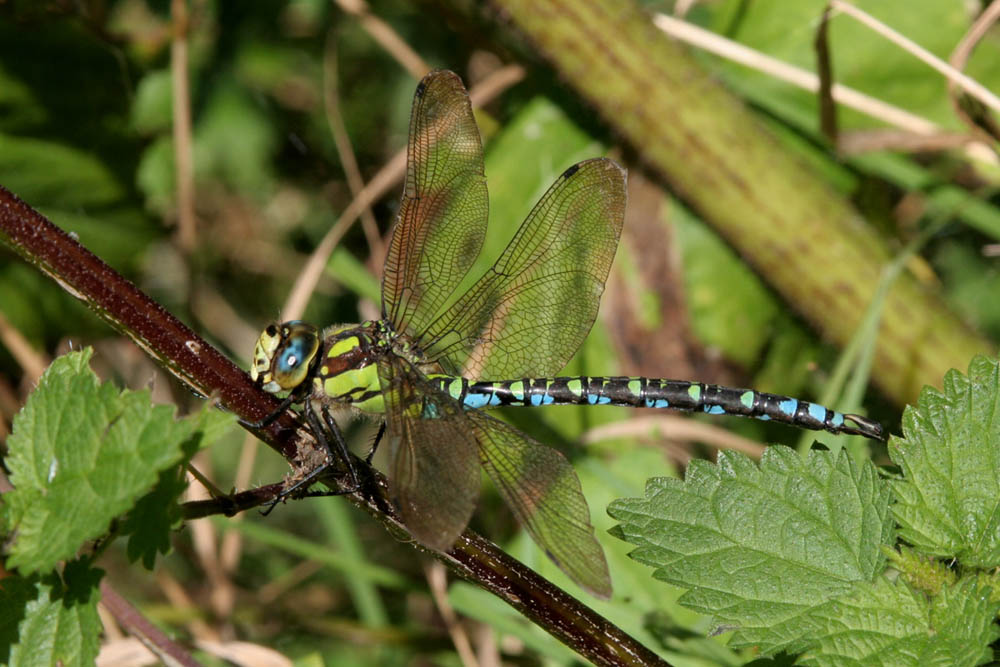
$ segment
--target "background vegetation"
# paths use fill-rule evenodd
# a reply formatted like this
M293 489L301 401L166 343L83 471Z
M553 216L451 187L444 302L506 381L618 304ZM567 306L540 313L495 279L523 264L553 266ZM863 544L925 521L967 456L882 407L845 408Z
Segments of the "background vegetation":
M919 137L898 132L893 117L840 109L836 149L821 129L818 96L778 81L766 73L671 43L649 20L655 13L678 10L670 3L475 3L321 0L246 3L121 1L0 3L0 183L47 216L245 368L259 328L296 310L288 294L307 304L303 318L320 323L350 322L377 316L382 249L398 203L399 181L383 175L405 143L413 88L427 66L454 69L485 102L478 116L486 147L492 223L483 258L495 257L541 193L566 166L605 153L630 168L630 205L625 231L595 330L567 371L591 374L636 374L734 384L824 401L844 411L864 411L898 434L902 408L928 383L940 387L947 368L966 369L974 353L992 353L1000 334L995 245L1000 237L995 138L962 122L941 75L848 16L833 19L828 44L835 80L934 124ZM571 662L573 653L478 588L453 580L344 501L317 499L287 503L265 519L255 513L189 522L151 572L130 564L125 543L113 543L100 557L107 584L205 659L258 664L266 658L321 664L457 663L475 652L481 661ZM717 624L676 601L684 590L650 580L650 569L627 556L632 546L607 534L617 522L603 511L616 498L643 496L647 477L680 476L691 458L713 459L720 446L759 456L765 443L800 444L795 429L738 419L696 419L605 408L511 412L511 421L572 455L609 561L617 595L594 608L669 660L685 664L740 664L756 652L726 647L729 634L707 638ZM0 432L3 436L52 357L91 344L97 374L193 413L201 403L66 292L10 251L0 253ZM823 2L733 2L695 4L684 19L812 72ZM981 8L944 1L858 4L921 45L947 59ZM279 481L288 470L284 461L233 431L194 457L194 466L223 490ZM497 498L487 493L473 526L561 585L572 586L523 536ZM996 29L979 43L964 69L974 80L998 89ZM347 220L314 290L292 283L340 217ZM384 184L356 223L346 215L365 183ZM355 451L365 451L376 425L354 421L347 429ZM852 456L887 464L886 450L851 442ZM843 438L809 433L803 441L840 449ZM107 619L105 651L128 646ZM875 287L898 257L899 274L881 296Z

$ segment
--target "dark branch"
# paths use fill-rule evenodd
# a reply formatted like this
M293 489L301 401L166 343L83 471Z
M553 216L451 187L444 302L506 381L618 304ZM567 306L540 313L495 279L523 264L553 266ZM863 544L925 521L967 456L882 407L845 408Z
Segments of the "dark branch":
M255 386L246 373L110 267L0 185L0 238L129 338L190 389L205 396L216 396L224 407L250 422L260 421L274 410L279 401ZM372 477L362 484L363 491L344 496L382 523L392 534L446 563L453 572L506 600L514 608L591 661L606 665L639 665L664 664L654 653L586 606L472 531L466 531L446 555L422 549L411 537L387 498L385 477L358 461L359 470L367 470ZM254 432L293 465L317 448L314 437L287 413L267 427ZM214 509L226 514L255 505L274 488L266 487L230 498L208 501L209 507L187 507L189 515Z

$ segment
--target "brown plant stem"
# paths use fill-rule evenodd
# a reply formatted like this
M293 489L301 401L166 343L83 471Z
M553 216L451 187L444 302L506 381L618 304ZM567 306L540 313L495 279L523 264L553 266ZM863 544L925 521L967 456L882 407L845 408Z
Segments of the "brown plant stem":
M204 396L215 396L222 406L248 421L260 421L277 407L279 401L255 386L247 374L163 308L75 240L0 185L0 239L129 338L186 386ZM589 660L600 665L641 665L664 664L654 653L613 624L476 533L467 530L448 553L428 552L413 541L388 499L385 477L373 469L361 468L371 475L360 491L344 496L378 520L390 533L442 561L454 573L504 599L519 612ZM254 433L294 465L318 447L311 433L286 412L273 424ZM239 494L235 503L254 504L274 489ZM220 513L233 512L233 499L216 499ZM205 505L188 506L187 513L205 515Z

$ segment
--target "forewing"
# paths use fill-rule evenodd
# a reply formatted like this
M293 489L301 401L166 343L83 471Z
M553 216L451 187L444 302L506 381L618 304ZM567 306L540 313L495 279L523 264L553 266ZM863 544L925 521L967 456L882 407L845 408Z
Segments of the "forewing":
M479 411L469 411L469 420L474 426L481 464L521 524L558 567L580 586L602 599L610 597L612 590L608 567L602 548L595 537L588 506L582 492L579 480L573 468L561 453L537 442L511 426Z
M406 177L401 205L386 258L383 279L383 314L398 331L417 336L432 322L479 254L487 227L488 201L480 135L473 116L468 95L458 76L449 71L436 71L427 75L418 86L411 113Z
M465 294L430 326L421 339L429 357L438 360L449 372L475 379L497 379L555 375L563 368L582 343L593 324L620 235L626 203L625 170L609 159L593 159L578 164L564 172L531 212L494 266Z
M391 470L389 476L390 494L402 514L404 523L418 542L439 552L449 549L468 523L476 504L480 483L479 464L474 434L465 412L455 399L431 385L420 372L403 359L393 357L379 361L379 373L386 400L386 435L390 449Z

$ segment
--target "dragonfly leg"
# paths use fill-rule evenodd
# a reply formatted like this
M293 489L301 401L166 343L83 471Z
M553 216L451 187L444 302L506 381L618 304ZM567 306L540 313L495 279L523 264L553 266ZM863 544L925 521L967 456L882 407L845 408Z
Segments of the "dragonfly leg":
M386 422L382 421L379 428L372 445L368 453L365 458L366 463L370 465L385 432L386 426Z
M321 406L321 410L327 433L332 435L337 448L335 452L330 446L329 440L324 437L324 443L326 447L328 456L328 462L325 467L329 466L334 457L339 457L346 467L351 481L350 487L335 494L342 495L355 492L360 488L360 482L357 471L340 429L336 421L330 413L328 408L325 404Z
M326 461L312 470L281 495L287 497L296 491L307 487L330 468L334 460L338 458L343 462L347 469L351 482L349 487L341 490L323 493L322 495L343 495L355 492L360 486L358 475L340 428L330 413L326 405L321 405L321 413L323 420L322 424L308 399L304 403L304 413L314 435L326 451ZM331 438L336 449L331 444Z
M285 398L274 411L259 421L255 422L239 419L239 423L243 426L253 429L259 429L267 427L281 416L297 399L294 393Z
M321 405L322 423L318 417L309 400L304 401L304 414L312 432L326 452L326 461L309 472L300 480L280 493L263 513L265 517L280 502L302 490L306 489L330 468L334 459L339 458L346 466L350 482L350 486L334 491L327 491L314 495L331 496L344 495L356 492L361 486L360 480L340 428L330 413L326 405ZM336 449L331 444L331 438Z

